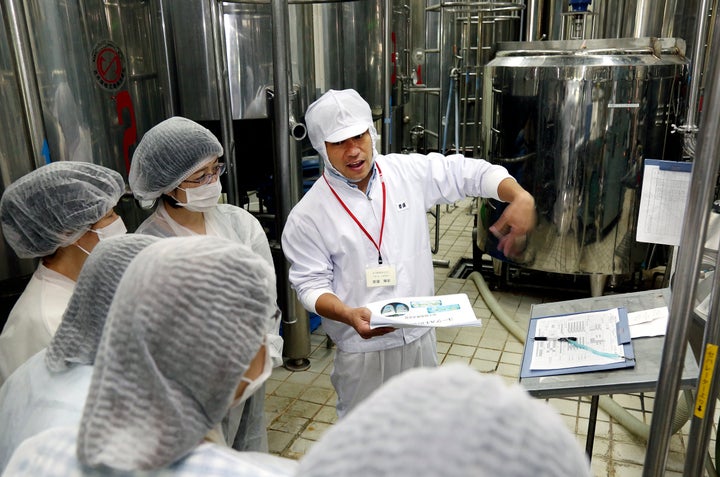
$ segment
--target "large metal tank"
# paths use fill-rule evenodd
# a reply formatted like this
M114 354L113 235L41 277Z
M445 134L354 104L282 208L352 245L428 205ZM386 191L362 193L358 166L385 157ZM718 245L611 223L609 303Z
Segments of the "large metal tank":
M503 204L490 201L484 202L478 229L478 247L497 258L517 263L526 268L556 273L618 275L630 273L639 260L635 236L644 158L675 160L680 158L679 137L670 135L671 124L676 122L688 63L684 56L684 43L681 39L633 39L500 43L496 58L485 67L483 127L485 157L491 162L504 165L511 173L536 199L538 224L522 254L506 258L496 251L497 241L487 229L502 212Z
M6 125L0 137L0 195L4 193L7 186L20 177L34 169L34 164L31 141L25 123L17 119L24 117L19 75L15 63L15 52L10 46L19 42L10 41L11 33L6 26L11 20L5 13L7 9L0 9L0 124ZM0 231L0 327L5 319L17 297L22 291L35 267L34 260L20 260L3 239Z
M62 0L53 2L30 0L25 3L25 19L30 33L33 63L38 85L51 160L78 160L94 162L126 174L132 150L142 132L151 127L163 111L161 78L158 74L157 45L153 42L156 10L152 2L84 0Z
M126 176L131 155L142 133L165 116L164 93L168 92L166 77L158 72L158 64L165 64L155 39L155 27L162 10L158 0L144 1L61 0L50 2L42 0L3 0L0 12L0 122L7 126L0 138L0 169L3 193L9 183L49 161L74 160L93 162L116 170ZM35 261L18 259L4 240L0 238L0 323L4 320L35 266ZM131 231L143 217L128 194L120 200L119 209Z

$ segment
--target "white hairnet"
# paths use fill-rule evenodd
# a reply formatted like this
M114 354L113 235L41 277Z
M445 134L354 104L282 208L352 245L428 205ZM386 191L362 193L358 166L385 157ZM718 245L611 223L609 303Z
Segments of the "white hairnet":
M371 108L367 102L353 89L335 90L330 89L308 107L305 114L305 121L310 141L312 145L323 159L325 167L339 174L329 161L326 148L325 142L339 142L363 133L369 129L373 146L373 160L377 153L375 146L377 139L377 133L373 123Z
M145 133L133 155L129 173L129 183L135 197L142 201L151 201L174 189L195 170L210 158L223 155L223 148L212 132L194 121L181 117L171 117L158 124Z
M160 239L152 236L137 234L125 234L109 238L98 243L87 259L79 275L77 283L61 322L48 347L45 359L46 364L50 370L58 372L79 364L93 364L108 312L116 290L123 274L131 261L141 250Z
M76 241L115 206L124 192L125 185L122 176L117 172L102 166L91 163L70 161L60 161L43 166L14 181L5 191L0 202L0 219L4 236L17 255L22 258L33 258L51 255L60 247L68 246Z
M559 416L544 402L533 399L518 385L507 386L500 376L480 374L463 365L450 365L437 368L420 368L409 371L392 379L326 432L302 459L297 474L304 477L335 476L353 477L368 476L414 477L420 475L452 477L582 477L590 475L589 465L582 450Z
M274 271L267 261L246 246L221 238L201 235L164 239L143 249L130 264L121 280L111 307L96 358L93 377L79 432L78 457L83 464L94 466L103 465L122 470L145 470L166 467L191 451L226 414L242 376L261 346L268 318L275 312L274 293L275 282Z

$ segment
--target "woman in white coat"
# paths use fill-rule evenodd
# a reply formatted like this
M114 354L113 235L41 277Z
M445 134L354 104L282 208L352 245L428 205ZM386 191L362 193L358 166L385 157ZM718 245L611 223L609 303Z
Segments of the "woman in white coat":
M4 237L20 258L37 258L41 259L33 276L11 311L0 337L0 384L18 367L48 344L60 323L80 272L87 257L97 243L105 238L126 232L123 221L113 210L126 187L120 174L102 166L90 163L64 161L49 164L27 174L10 185L5 191L0 202L0 220Z
M160 240L141 251L128 267L117 289L97 353L90 389L79 428L54 428L25 441L14 454L6 470L7 474L17 477L54 475L67 477L113 475L251 476L256 477L292 475L297 462L261 453L232 451L223 443L217 444L218 426L230 407L243 403L271 373L271 363L265 343L265 321L276 309L270 290L275 286L274 269L247 247L218 237L196 236Z
M79 424L92 375L92 367L110 306L121 277L131 261L141 250L160 239L151 236L136 234L127 234L105 240L96 246L86 262L78 278L77 284L61 322L49 346L36 354L17 369L0 388L0 429L4 430L0 435L0 474L5 467L11 455L21 442L49 428Z
M216 137L207 129L184 117L172 117L151 128L143 137L134 154L129 174L129 183L135 197L145 206L157 203L154 213L139 226L136 232L163 237L205 235L221 237L247 246L273 266L272 256L266 235L258 220L246 210L230 204L218 204L222 191L219 176L224 173L226 166L220 160L224 150ZM233 410L226 424L226 437L234 449L241 450L268 451L267 433L264 415L264 386L244 406ZM267 320L268 345L274 366L282 364L282 339L279 335L280 314L276 313ZM275 302L277 293L274 288L271 292Z

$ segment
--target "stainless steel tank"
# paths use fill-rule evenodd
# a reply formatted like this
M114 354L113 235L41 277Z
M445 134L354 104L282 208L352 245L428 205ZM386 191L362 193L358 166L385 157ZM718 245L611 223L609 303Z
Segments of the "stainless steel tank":
M505 261L515 262L526 268L558 273L618 275L630 273L639 260L635 236L644 158L675 160L680 158L679 137L670 135L670 125L676 121L688 63L684 56L684 44L681 39L636 39L500 43L496 58L485 67L483 123L484 154L489 161L503 165L536 199L538 224L522 254L506 258L496 251L497 240L486 230L502 212L502 204L486 200L480 214L477 245L479 249Z
M142 133L163 117L162 86L158 70L157 46L154 41L155 13L154 2L144 2L85 0L64 0L56 1L30 0L25 3L25 18L30 32L33 61L42 103L43 118L51 160L78 160L94 162L126 174L133 149Z
M0 138L0 169L3 193L6 186L21 176L49 161L72 160L94 162L118 171L126 178L131 155L143 132L165 117L166 75L158 73L158 66L166 63L155 39L161 0L145 1L60 0L50 2L42 0L3 0L0 10L0 120L6 127ZM5 294L17 288L13 284L26 278L34 267L34 261L19 261L5 241L0 240L0 294L3 298L0 320L6 317ZM120 200L119 209L131 231L143 217L127 195Z
M317 25L314 42L316 46L315 59L319 73L317 85L321 93L329 89L354 88L367 100L375 116L382 114L383 98L383 21L384 9L382 0L368 0L363 2L347 1L317 4L314 11Z
M4 193L7 186L20 177L34 169L35 165L33 158L32 146L28 131L23 122L19 120L23 115L22 97L18 73L15 64L10 33L6 27L9 18L5 15L6 9L0 9L0 124L6 125L0 137L0 195ZM0 230L0 328L12 306L35 268L35 260L20 260L2 237Z

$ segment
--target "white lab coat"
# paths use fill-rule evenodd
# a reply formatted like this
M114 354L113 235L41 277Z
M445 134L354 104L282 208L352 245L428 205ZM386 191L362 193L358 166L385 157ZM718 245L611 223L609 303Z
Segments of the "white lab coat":
M6 381L0 388L0 460L0 474L6 466L13 452L24 440L52 427L78 425L82 416L83 408L88 393L93 367L88 365L78 365L59 373L50 372L45 363L46 349L43 349L20 366Z
M426 211L436 203L451 203L467 196L478 196L498 199L497 188L502 180L511 177L505 169L482 160L465 158L459 155L445 157L439 154L377 155L376 163L381 169L387 192L386 215L381 250L383 264L394 265L398 283L394 286L370 288L366 286L366 267L378 265L378 251L336 199L325 180L319 179L291 212L285 226L282 238L283 251L291 264L289 276L292 285L306 309L315 312L315 302L323 293L333 293L348 306L358 307L387 298L407 296L426 296L434 294L434 277ZM428 332L428 328L404 328L379 337L363 340L352 327L339 322L323 318L323 328L337 346L340 353L355 353L355 357L344 356L343 362L335 361L335 367L349 366L348 359L362 360L362 353L379 352L411 344ZM376 168L366 194L334 175L326 173L325 178L377 243L379 239L383 204L382 188ZM367 393L374 384L366 384L361 380L353 386L336 386L339 413L357 403L353 396L356 391ZM383 381L403 370L395 368L379 370ZM346 369L334 369L333 376L347 376ZM414 367L417 360L407 360L408 367ZM368 365L357 362L355 366L359 368Z
M267 454L252 452L237 452L222 446L206 442L200 444L185 456L167 468L143 472L112 472L105 468L94 469L81 466L76 456L77 439L78 431L77 427L64 427L47 430L23 442L14 454L6 470L6 475L16 477L56 476L61 477L98 477L112 475L136 475L160 477L201 477L287 477L294 476L298 465L297 461Z
M273 266L273 261L267 237L259 221L251 214L242 208L227 204L219 204L211 210L204 212L207 235L222 237L248 246ZM242 405L232 409L223 426L229 445L238 450L261 451L268 451L267 434L264 416L264 385ZM138 227L136 232L160 237L189 236L198 234L176 222L167 212L161 199L155 212ZM268 318L267 340L274 368L283 364L282 357L283 339L279 334L280 316L273 319ZM246 406L255 412L242 412ZM272 289L273 296L276 301L276 290ZM236 438L236 434L245 437Z
M0 336L0 385L16 369L24 362L49 344L62 319L75 286L75 281L46 267L40 263L27 286L11 311L7 321Z

